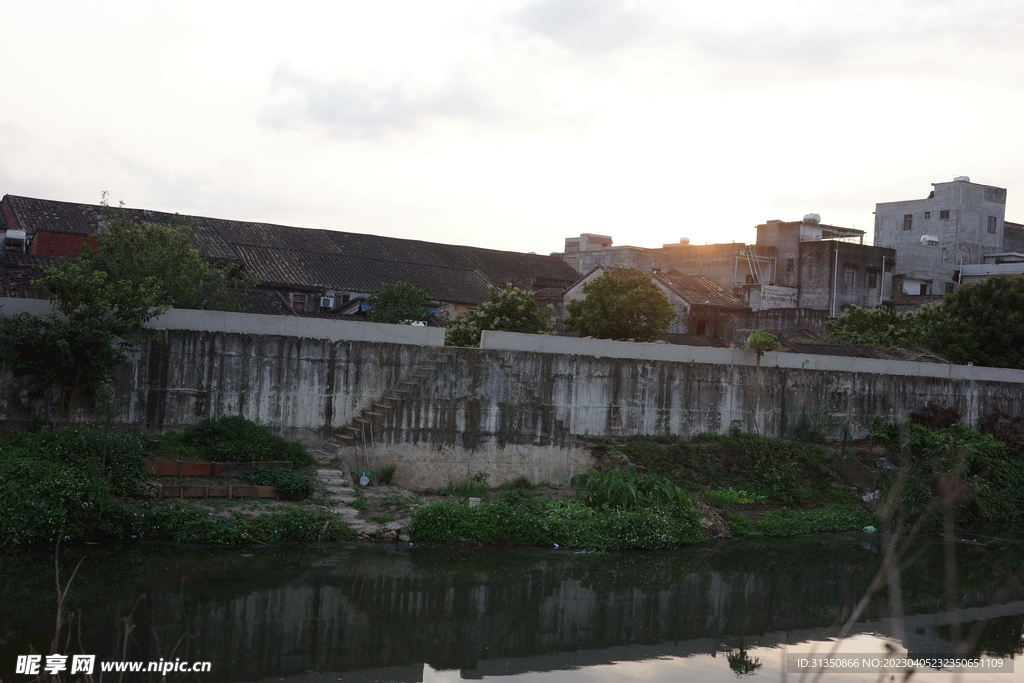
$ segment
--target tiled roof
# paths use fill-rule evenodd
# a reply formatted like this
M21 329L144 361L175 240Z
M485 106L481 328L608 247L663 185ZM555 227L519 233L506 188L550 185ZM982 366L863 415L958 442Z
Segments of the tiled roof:
M269 284L317 286L332 289L371 292L383 283L405 280L427 290L433 300L475 304L487 299L486 284L500 286L508 282L525 289L568 286L578 278L576 270L556 257L319 229L311 229L201 217L183 217L168 213L124 208L132 220L163 225L185 221L195 226L211 257L244 261L246 269ZM33 235L38 229L84 235L95 233L101 207L6 195L22 228Z
M669 334L667 340L669 344L680 345L720 348L727 348L729 345L722 341L703 334Z
M434 300L476 304L488 298L488 281L477 271L420 263L405 263L369 256L318 252L284 248L259 247L240 244L237 249L247 266L247 270L265 284L285 286L289 283L302 283L316 288L371 293L383 282L407 281L426 291Z
M4 198L12 207L20 229L24 229L30 237L40 230L64 234L90 235L95 233L103 215L101 206L37 199L8 195ZM166 226L194 225L198 237L194 246L205 248L212 259L237 260L237 254L217 233L215 229L204 219L148 210L124 208L116 211L123 211L127 218L137 223Z
M50 256L41 256L11 252L0 254L0 296L15 298L45 298L40 295L32 283L43 277L42 268L56 265L58 258Z
M727 291L708 277L683 275L677 271L673 270L665 273L655 273L653 276L683 300L692 305L705 305L728 308L749 310L749 306L740 299Z
M781 341L784 352L845 357L856 357L889 360L897 357L887 353L877 346L847 343L825 343Z

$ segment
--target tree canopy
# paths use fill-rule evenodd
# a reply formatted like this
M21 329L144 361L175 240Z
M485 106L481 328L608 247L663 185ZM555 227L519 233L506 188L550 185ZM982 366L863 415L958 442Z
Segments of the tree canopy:
M446 330L446 345L459 346L479 346L482 331L487 330L544 334L550 334L553 329L551 317L552 309L550 305L541 310L533 294L507 283L503 288L489 287L489 299L480 304L476 312L450 320Z
M184 219L178 219L178 224L169 226L144 224L133 221L123 208L110 207L103 203L101 226L94 246L84 245L78 264L84 274L103 272L110 283L128 283L137 287L156 285L159 289L158 302L169 307L222 310L236 307L236 298L231 289L253 287L253 278L238 274L234 263L210 261L206 246L198 245L197 230ZM57 298L68 294L53 289L61 284L59 279L47 272L46 283ZM74 267L70 262L62 265L62 270Z
M972 361L979 365L1024 369L1024 275L998 275L962 285L944 299L942 305L951 321L943 336L947 355L955 362Z
M251 285L251 279L232 275L227 265L209 263L203 250L194 248L195 230L188 226L175 227L144 225L131 221L125 211L108 207L104 201L102 224L94 244L83 247L80 258L63 259L57 266L43 269L43 278L34 284L49 294L52 306L64 316L21 313L0 321L0 361L27 384L31 398L44 398L48 422L52 407L68 418L77 399L93 400L101 393L110 394L113 369L126 360L126 349L135 342L130 335L153 317L172 307L217 308L230 307L235 303L230 287Z
M667 297L654 282L650 274L636 269L615 267L583 286L584 299L570 302L567 306L569 315L565 322L566 329L577 332L581 335L607 339L632 339L639 342L651 342L664 338L676 315Z
M408 282L401 281L393 283L383 283L372 293L366 299L370 307L366 316L373 322L393 324L411 324L429 319L433 314L427 306L429 299L428 293L424 290L416 287Z
M1024 275L1000 275L962 285L937 304L903 314L883 308L870 309L850 308L837 320L829 326L827 341L886 345L933 352L957 364L972 362L978 365L1024 369Z

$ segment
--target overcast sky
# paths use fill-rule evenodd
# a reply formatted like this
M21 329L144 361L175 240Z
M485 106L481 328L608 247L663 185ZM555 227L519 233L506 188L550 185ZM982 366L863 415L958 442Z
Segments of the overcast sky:
M33 2L1 0L0 193L97 204L103 191L132 207L545 253L562 250L564 238L586 232L609 234L617 244L656 246L687 236L695 243L754 240L754 225L773 218L792 220L817 211L824 222L871 231L874 203L925 197L931 185L960 175L1009 189L1007 219L1024 223L1024 40L1024 4L1018 0L815 0L727 2L592 0L349 2Z

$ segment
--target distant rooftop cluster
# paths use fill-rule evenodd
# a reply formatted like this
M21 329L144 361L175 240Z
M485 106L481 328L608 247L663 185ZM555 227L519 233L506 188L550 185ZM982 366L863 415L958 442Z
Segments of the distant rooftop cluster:
M783 338L822 339L827 319L838 317L846 307L888 306L908 311L954 290L961 283L999 273L1024 273L1024 225L1005 221L1006 190L961 178L935 185L925 198L876 204L873 244L864 244L865 231L826 224L813 212L796 221L770 220L756 227L755 243L692 244L685 237L656 249L615 244L612 236L587 233L565 239L564 251L547 256L329 230L177 215L140 209L124 209L130 219L144 224L193 226L210 259L231 262L258 279L258 287L244 296L243 306L251 312L358 319L366 311L366 297L383 283L406 281L428 292L436 324L474 309L488 297L488 287L510 284L532 292L542 304L554 304L557 319L565 318L567 302L583 297L583 286L609 269L622 266L649 272L680 315L671 330L671 342L722 346L741 340L753 329L771 330ZM58 258L73 256L101 229L104 214L101 206L6 195L0 203L0 293L7 297L38 297L32 282Z

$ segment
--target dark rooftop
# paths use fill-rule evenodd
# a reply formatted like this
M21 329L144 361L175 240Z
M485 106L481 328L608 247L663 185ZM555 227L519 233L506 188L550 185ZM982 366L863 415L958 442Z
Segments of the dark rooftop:
M136 222L161 225L192 224L212 258L243 261L246 270L268 284L310 286L372 293L381 283L405 280L427 290L433 300L478 304L487 298L486 285L501 286L509 282L526 290L565 286L578 279L577 271L557 257L346 232L171 214L162 212L125 208L128 217ZM92 235L101 221L103 207L6 195L4 199L11 206L19 227L32 236L39 230L78 235Z
M684 275L675 270L664 273L656 273L652 276L664 285L683 300L692 305L706 305L733 309L750 310L748 305L706 276L696 276Z
M39 294L32 283L43 277L42 268L53 266L58 262L57 257L33 255L14 252L0 254L0 296L14 298L46 298Z

